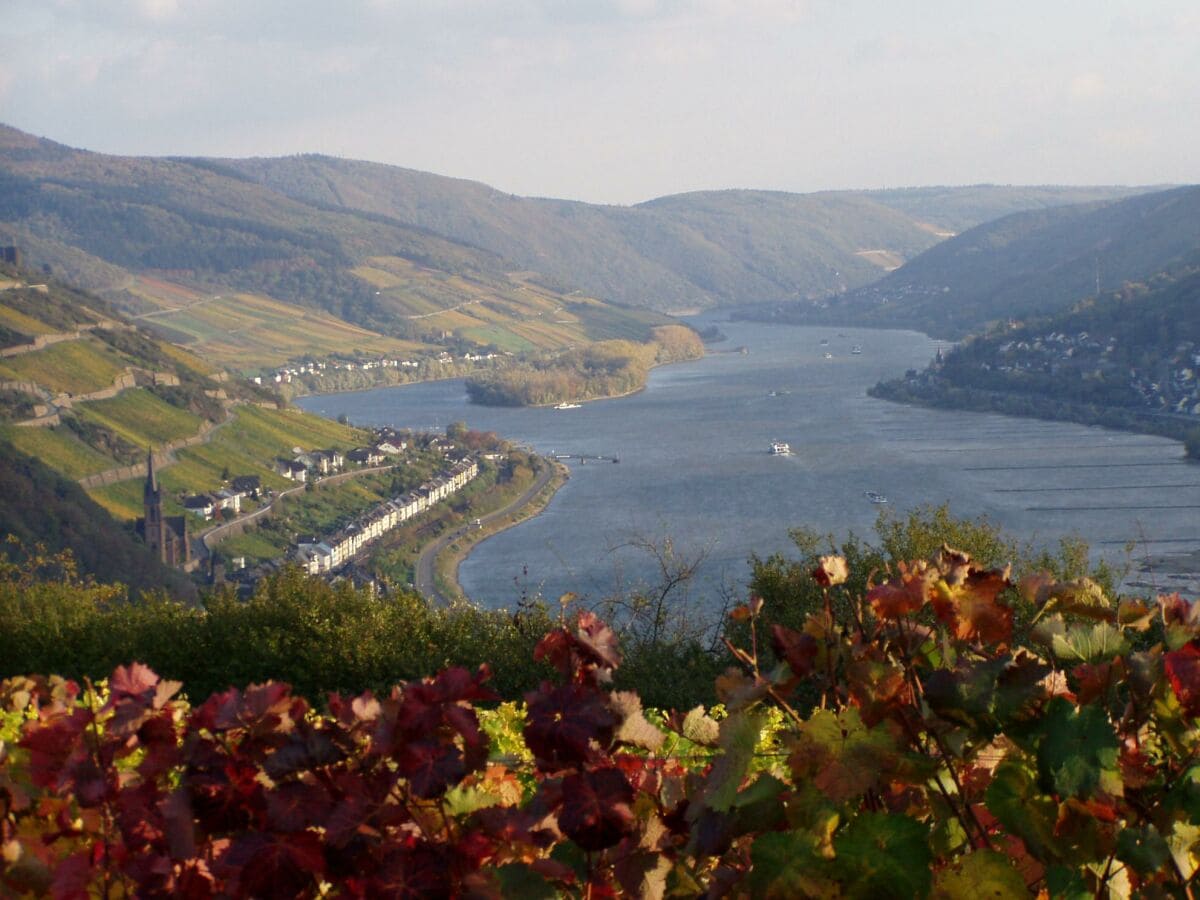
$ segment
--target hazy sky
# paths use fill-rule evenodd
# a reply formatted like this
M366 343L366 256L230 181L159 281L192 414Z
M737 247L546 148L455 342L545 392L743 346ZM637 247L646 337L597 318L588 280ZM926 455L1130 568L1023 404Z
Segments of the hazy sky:
M182 0L0 0L0 121L73 146L112 153L245 156L317 152L390 163L483 181L512 193L625 203L696 188L749 187L789 190L979 183L1175 183L1200 181L1200 4L1195 0L950 0Z

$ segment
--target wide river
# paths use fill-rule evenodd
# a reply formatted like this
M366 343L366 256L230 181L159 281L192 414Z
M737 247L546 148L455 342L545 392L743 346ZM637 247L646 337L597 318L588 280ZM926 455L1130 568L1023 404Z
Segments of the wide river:
M781 327L720 321L728 338L701 360L655 369L644 392L571 410L487 408L468 404L461 379L306 398L298 405L331 418L344 413L355 424L442 430L455 420L530 445L540 453L619 458L619 464L570 460L571 477L542 514L479 544L459 570L467 595L486 606L510 606L524 594L557 598L566 590L595 598L655 580L654 558L630 544L670 540L677 555L704 554L700 595L716 596L720 585L744 585L750 556L791 549L787 530L800 525L840 537L850 531L870 539L880 510L899 513L922 504L948 503L955 516L985 516L1012 534L1046 547L1066 536L1083 537L1097 556L1136 564L1152 555L1200 550L1200 469L1183 461L1181 444L1166 439L1028 419L902 406L866 396L868 386L927 364L938 346L924 334L847 328ZM794 455L773 457L768 451L775 440L789 443ZM1165 575L1155 576L1160 587L1189 588ZM870 502L866 490L887 495L887 507Z

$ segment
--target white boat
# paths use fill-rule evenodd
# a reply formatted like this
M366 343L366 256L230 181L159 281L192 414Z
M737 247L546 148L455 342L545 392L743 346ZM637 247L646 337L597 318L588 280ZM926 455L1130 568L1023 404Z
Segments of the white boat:
M869 501L875 504L886 504L889 502L887 497L878 492L870 490L864 492L864 494Z
M581 407L581 405L577 403L572 403L564 401L554 406L553 409L558 410L576 409Z
M833 356L831 352L825 352L824 355L824 359L828 360L832 360Z
M861 345L855 345L851 348L850 353L854 355L861 355L863 352Z
M791 455L792 453L789 445L785 442L772 442L770 450L771 455Z

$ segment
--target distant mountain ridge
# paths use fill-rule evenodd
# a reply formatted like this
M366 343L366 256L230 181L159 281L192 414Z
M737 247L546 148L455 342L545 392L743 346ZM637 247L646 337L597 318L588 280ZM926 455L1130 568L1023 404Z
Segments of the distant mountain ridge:
M868 253L880 249L903 261L938 243L947 229L956 230L1017 210L1128 195L1138 188L1011 188L991 186L802 194L755 190L704 191L662 197L630 207L592 205L573 201L516 197L481 184L387 165L311 155L216 162L290 196L316 203L377 213L469 243L604 297L664 309L819 297L875 281L884 270Z
M451 340L508 350L559 349L582 342L622 337L645 339L662 318L639 310L625 310L536 279L492 252L374 213L333 207L294 199L211 161L116 157L79 151L0 126L0 243L17 243L31 265L50 265L57 274L105 295L130 315L157 314L156 298L147 297L145 277L229 304L228 293L245 292L258 307L279 301L298 306L297 321L320 309L350 323L434 351ZM230 346L241 344L246 330L236 308L228 317ZM206 323L191 323L191 333L207 337L223 327L211 315ZM186 343L187 329L160 331ZM363 336L363 349L379 344L378 334ZM278 347L256 345L278 361ZM242 366L253 366L255 358L243 353Z
M873 284L816 303L748 312L748 316L786 321L834 321L871 326L914 328L938 337L956 339L1014 320L1036 319L1060 313L1088 297L1186 267L1200 260L1200 186L1185 186L1120 198L1018 212L976 227L936 245Z
M0 125L0 235L25 247L28 258L120 301L127 312L138 313L138 297L122 293L132 276L146 274L205 288L223 286L325 311L350 322L400 338L426 340L447 335L492 344L496 317L504 318L500 345L538 344L537 330L556 306L546 299L557 291L559 307L568 308L577 294L653 310L676 311L761 301L817 300L862 286L932 247L961 226L1022 208L1124 196L1137 188L972 187L800 194L746 190L708 191L662 197L630 208L512 196L478 183L384 165L314 156L238 160L110 156L71 148ZM379 259L392 260L384 287L362 273ZM528 286L537 283L543 307L520 312ZM603 314L610 320L623 317L619 307ZM641 327L633 322L618 325L618 332ZM512 332L512 316L526 324ZM506 309L488 311L493 299Z

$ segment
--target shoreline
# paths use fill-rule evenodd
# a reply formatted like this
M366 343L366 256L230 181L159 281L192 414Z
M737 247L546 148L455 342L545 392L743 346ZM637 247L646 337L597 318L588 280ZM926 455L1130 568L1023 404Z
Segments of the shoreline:
M531 495L505 507L488 514L497 518L485 528L477 531L468 526L452 537L446 546L435 552L432 560L433 578L433 599L440 599L446 602L476 602L463 591L458 575L461 565L475 548L484 541L540 514L570 478L570 470L566 465L550 457L541 457L549 467L549 479ZM444 585L452 596L447 598L438 588L439 583Z
M399 383L382 383L361 387L320 391L305 391L283 399L289 406L294 400L310 397L335 396L341 394L357 393L387 388L403 388L421 384L426 384L461 379L465 380L469 375L459 374L435 378L423 379ZM619 399L636 395L646 389L646 383L622 393L558 402L590 403L606 400ZM469 400L467 405L488 408L535 409L553 409L556 404L552 403L509 406L502 404L479 404ZM713 353L736 351L706 351L704 355L691 359L680 359L656 363L649 367L649 371L662 367L688 362L696 362Z

